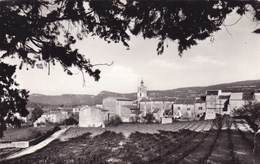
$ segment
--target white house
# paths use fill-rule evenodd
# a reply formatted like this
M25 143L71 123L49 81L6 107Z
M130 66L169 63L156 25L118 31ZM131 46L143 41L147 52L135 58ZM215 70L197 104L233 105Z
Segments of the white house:
M56 110L52 110L50 111L49 111L45 113L44 112L40 118L39 118L33 123L34 127L37 127L38 125L45 124L48 122L53 123L60 123L65 120L69 118L69 116L70 116L68 112L64 111Z
M206 100L205 102L206 97L204 96L196 98L194 106L194 109L195 119L200 119L206 112Z
M232 114L233 111L241 108L245 105L251 101L252 102L257 101L258 97L258 94L259 94L259 98L260 98L260 94L259 93L256 92L257 93L249 92L233 92L235 93L231 93L231 94L229 102L230 106L229 107L229 114L233 115Z
M93 107L84 107L80 109L79 114L79 127L104 127L104 121L109 119L109 115L108 110L102 109L103 108Z

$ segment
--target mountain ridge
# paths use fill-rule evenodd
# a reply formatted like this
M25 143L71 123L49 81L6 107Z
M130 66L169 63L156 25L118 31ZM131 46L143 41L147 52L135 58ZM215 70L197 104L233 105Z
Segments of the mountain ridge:
M101 104L103 99L107 97L124 97L129 98L135 100L137 96L136 92L128 93L119 93L105 90L100 92L100 93L96 95L84 94L73 94L51 95L46 95L42 94L34 93L29 96L29 101L31 104L34 103L59 106L71 106L71 107L79 105L92 105ZM206 90L212 90L235 91L251 91L260 89L260 80L245 80L243 81L239 81L228 83L224 83L206 86L184 87L174 89L160 90L148 90L147 93L149 97L178 97L180 98L193 97L205 94Z

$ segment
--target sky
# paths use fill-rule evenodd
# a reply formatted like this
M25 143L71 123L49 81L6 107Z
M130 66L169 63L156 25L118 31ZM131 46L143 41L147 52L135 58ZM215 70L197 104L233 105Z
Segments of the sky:
M169 47L165 49L163 55L158 56L156 51L158 39L148 39L144 40L142 37L131 36L130 47L130 51L121 44L108 43L98 38L90 37L76 43L75 47L94 63L109 63L114 62L113 66L102 66L96 67L101 70L101 79L97 82L91 77L85 74L86 82L85 88L83 85L83 76L77 69L73 70L74 76L67 75L59 65L51 66L51 71L49 76L47 68L43 69L32 69L26 70L26 67L22 70L17 71L16 81L21 85L18 87L27 89L32 93L46 94L50 95L71 94L91 94L95 95L105 90L122 93L127 93L136 92L142 78L149 90L162 90L194 86L204 86L238 81L260 79L260 42L259 35L251 33L256 29L256 23L251 21L249 16L244 15L238 23L232 26L227 26L227 30L223 25L221 31L214 33L214 40L212 43L209 38L203 41L198 42L199 44L184 52L182 57L178 56L177 46L177 42L168 41ZM231 14L225 21L226 26L235 22L240 18L235 14Z

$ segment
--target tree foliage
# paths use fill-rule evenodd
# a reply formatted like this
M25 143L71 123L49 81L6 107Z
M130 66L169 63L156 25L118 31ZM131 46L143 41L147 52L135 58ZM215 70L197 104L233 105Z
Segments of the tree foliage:
M40 107L36 107L33 111L32 109L31 116L30 120L33 122L37 120L37 119L41 117L44 112L42 108Z
M193 46L197 45L199 40L203 40L210 37L213 38L215 32L221 29L228 14L235 12L241 16L247 13L251 13L255 22L259 24L260 16L260 2L256 0L241 1L229 0L195 1L166 1L128 0L125 2L117 0L53 0L5 0L0 2L0 65L5 68L8 67L13 71L4 72L1 68L1 77L11 77L15 71L14 67L3 63L3 59L8 57L20 59L19 69L22 69L25 64L34 68L38 64L45 63L50 69L50 65L60 64L68 75L72 75L71 68L75 67L97 80L100 78L100 70L95 67L86 56L73 47L77 41L90 36L95 36L100 38L109 43L111 42L120 43L129 48L128 42L131 35L140 35L144 38L155 38L159 39L158 45L156 50L158 54L162 54L167 46L167 40L176 41L178 46L179 55L182 55L184 51ZM4 127L6 120L4 119L9 113L18 112L24 112L28 93L24 90L17 90L13 93L3 90L0 92L8 92L8 95L1 99L1 127ZM1 78L0 83L11 90L11 84L5 83L5 79ZM259 27L254 32L259 33ZM4 109L5 104L10 107Z
M253 122L257 120L258 119L260 119L260 103L257 103L249 101L248 103L247 103L242 107L238 109L235 109L233 112L234 116L246 117L250 117L250 118Z
M25 90L21 90L17 88L18 84L14 81L14 77L13 76L15 72L15 66L11 66L2 62L0 62L0 96L1 94L0 101L0 139L3 135L2 131L3 132L6 128L6 124L15 125L20 125L19 119L15 118L15 114L18 113L22 116L25 116L29 113L26 109L26 104L28 96L28 92Z
M143 115L143 120L144 118L145 122L149 124L155 122L156 120L153 114L154 113L147 113L144 117Z

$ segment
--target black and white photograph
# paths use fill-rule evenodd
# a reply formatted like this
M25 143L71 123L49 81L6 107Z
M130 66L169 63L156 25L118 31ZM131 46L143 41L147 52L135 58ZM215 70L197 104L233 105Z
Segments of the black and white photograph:
M260 164L260 0L254 0L0 0L0 164L143 164Z

